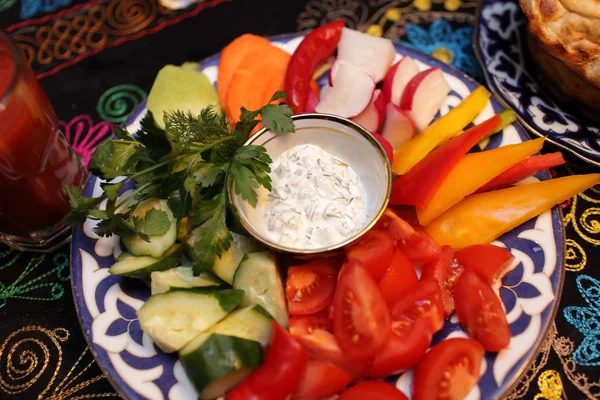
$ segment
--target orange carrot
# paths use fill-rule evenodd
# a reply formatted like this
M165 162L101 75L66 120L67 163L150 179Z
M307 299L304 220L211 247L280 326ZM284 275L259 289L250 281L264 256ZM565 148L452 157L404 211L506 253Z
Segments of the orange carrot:
M217 86L219 98L221 105L225 106L226 96L231 80L236 70L247 54L258 51L259 49L272 46L267 39L256 35L248 34L244 34L235 39L228 45L222 51L219 63Z
M235 124L239 119L241 107L251 110L255 110L266 104L274 92L283 88L283 83L287 66L291 57L287 52L275 46L271 46L250 52L244 58L236 70L231 79L227 93L225 103L225 108L232 124Z

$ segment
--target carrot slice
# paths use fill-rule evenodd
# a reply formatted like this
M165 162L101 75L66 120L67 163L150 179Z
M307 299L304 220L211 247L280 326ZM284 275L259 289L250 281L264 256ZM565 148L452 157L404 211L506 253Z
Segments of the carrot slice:
M275 46L271 45L272 46L252 51L246 55L235 72L230 82L225 102L225 107L231 123L234 124L239 120L241 107L251 110L255 110L266 104L275 90L272 90L267 99L265 93L274 87L279 88L283 87L283 81L281 77L285 74L285 70L291 57L287 52Z
M257 51L262 48L271 46L270 42L265 38L251 34L245 34L236 38L222 50L219 65L217 82L217 86L220 103L225 106L226 94L232 78L237 68L248 53Z

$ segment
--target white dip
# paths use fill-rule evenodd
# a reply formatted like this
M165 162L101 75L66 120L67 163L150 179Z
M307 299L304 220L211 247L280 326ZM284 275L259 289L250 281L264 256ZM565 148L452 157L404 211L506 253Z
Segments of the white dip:
M365 196L358 176L351 167L315 145L300 145L287 150L274 161L271 174L272 182L272 192L263 192L259 204L258 215L262 215L266 233L275 241L285 246L300 249L316 249L340 243L357 232L363 227L366 214Z

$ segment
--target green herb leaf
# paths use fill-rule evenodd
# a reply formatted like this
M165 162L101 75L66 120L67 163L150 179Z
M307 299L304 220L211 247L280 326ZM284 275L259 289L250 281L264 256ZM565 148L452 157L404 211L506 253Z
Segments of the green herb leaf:
M115 136L119 139L124 140L133 140L132 138L126 130L121 128L120 126L114 126L113 132Z
M136 233L149 236L157 236L164 235L169 230L171 223L166 212L158 209L152 208L141 218L134 216L132 218L133 225L135 228Z
M120 181L122 182L114 183L101 183L101 186L105 193L107 198L111 200L116 200L122 187L126 182L127 181Z
M274 104L270 104L261 108L260 113L262 117L262 122L264 126L273 131L279 133L295 132L293 121L291 117L293 114L293 109L284 103L276 105Z
M198 239L194 242L192 250L196 259L193 266L194 274L197 275L213 266L216 257L220 257L223 251L229 249L232 238L231 234L226 224L226 197L223 191L210 200L204 200L199 203L194 213L193 220L194 225L198 225L191 233Z
M269 101L269 103L271 103L277 100L282 99L287 99L288 97L288 95L283 91L276 91L273 95Z
M154 119L151 112L149 110L146 115L142 120L140 124L141 128L137 133L137 141L144 145L147 154L150 160L157 162L167 155L171 152L171 145L164 131L155 124Z
M71 208L70 213L63 218L63 223L70 225L77 226L83 225L88 215L105 197L89 198L82 196L78 187L74 185L70 185L63 188L64 193L67 195Z
M99 145L96 149L88 165L89 170L95 175L101 178L109 180L122 176L131 175L135 170L136 165L139 160L139 156L136 150L137 144L128 142L108 140Z

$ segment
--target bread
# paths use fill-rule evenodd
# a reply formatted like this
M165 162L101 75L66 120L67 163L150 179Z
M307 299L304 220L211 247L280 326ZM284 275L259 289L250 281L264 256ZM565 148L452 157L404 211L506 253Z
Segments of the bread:
M555 58L543 49L541 45L529 34L527 39L530 56L535 63L544 73L547 78L552 82L559 93L582 104L591 109L600 111L600 89L589 83L583 79L569 68L565 63Z
M547 53L561 61L584 81L590 85L600 89L600 0L520 0L521 7L529 19L529 31L532 36Z

